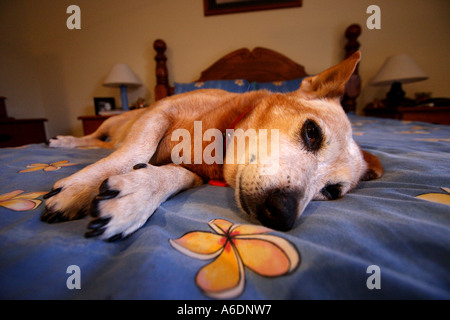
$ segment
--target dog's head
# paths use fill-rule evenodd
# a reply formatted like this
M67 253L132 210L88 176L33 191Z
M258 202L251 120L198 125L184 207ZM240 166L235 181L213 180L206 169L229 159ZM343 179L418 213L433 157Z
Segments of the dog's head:
M361 150L353 139L351 125L340 103L347 82L360 59L360 53L358 52L345 61L315 76L304 79L299 90L290 94L273 94L262 100L255 107L235 128L247 134L245 147L240 150L238 140L233 138L234 144L228 144L227 157L224 167L224 175L228 184L236 189L236 200L244 212L257 219L264 225L279 230L289 230L311 200L333 200L341 197L355 186L361 179L381 177L382 169L377 158ZM236 130L235 135L240 131Z

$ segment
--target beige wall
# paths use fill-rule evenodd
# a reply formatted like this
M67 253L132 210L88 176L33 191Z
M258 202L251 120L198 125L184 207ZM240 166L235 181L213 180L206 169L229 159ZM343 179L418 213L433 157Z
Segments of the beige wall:
M450 23L448 18L450 0L304 0L301 8L274 10L207 17L203 16L203 0L57 0L0 0L0 95L7 96L8 113L16 118L35 117L48 117L47 130L49 136L69 133L79 135L82 131L78 116L94 114L93 96L116 96L116 102L120 104L119 89L102 87L102 82L112 65L119 62L127 62L145 84L141 88L129 91L129 100L133 101L142 96L152 101L155 82L152 42L157 38L163 38L168 44L169 69L171 81L188 82L198 77L200 71L225 53L238 48L261 46L272 48L305 65L308 73L316 73L339 61L343 57L344 31L350 23L359 23L364 28L360 39L363 56L360 71L363 81L363 91L359 101L360 108L375 98L383 98L388 88L367 85L387 56L397 53L409 53L430 76L429 80L403 86L411 98L416 91L432 91L434 96L450 96L450 87L448 59L450 55ZM66 25L66 7L76 3L81 9L81 30L67 30ZM367 7L375 3L381 7L381 30L366 29Z

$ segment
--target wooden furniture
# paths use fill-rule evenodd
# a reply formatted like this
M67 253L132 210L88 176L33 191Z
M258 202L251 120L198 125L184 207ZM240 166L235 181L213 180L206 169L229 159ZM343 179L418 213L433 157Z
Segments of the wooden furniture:
M87 135L93 133L104 121L110 117L112 116L110 115L98 115L94 116L81 116L77 119L82 121L84 135Z
M31 119L16 119L8 116L6 110L5 97L0 97L0 148L9 147L16 147L28 144L47 142L46 133L44 123L48 120L43 118Z
M15 119L9 118L7 119L0 119L0 147L15 147L35 143L42 143L47 141L44 123L48 120L43 118L35 119Z
M6 104L5 103L6 97L0 97L0 118L7 118Z
M450 106L420 107L415 106L407 107L400 107L395 110L390 109L386 108L370 108L370 103L365 110L365 115L383 118L390 118L403 120L408 121L420 121L439 124L445 124L450 125Z
M195 81L244 79L250 82L267 82L285 80L290 80L307 76L304 67L285 56L273 50L258 47L251 51L245 48L234 51L218 60L213 64L202 72L200 78ZM169 83L169 73L167 67L167 58L165 54L167 47L166 43L159 39L154 42L154 48L157 53L155 57L156 63L156 77L157 83L155 89L155 99L158 100L164 98L173 94L174 89ZM356 110L356 99L360 93L360 78L357 68L346 88L346 92L342 104L345 112ZM359 49L360 44L358 43L357 39L361 33L361 28L358 24L353 24L346 29L345 37L348 39L345 48L345 57L349 56Z

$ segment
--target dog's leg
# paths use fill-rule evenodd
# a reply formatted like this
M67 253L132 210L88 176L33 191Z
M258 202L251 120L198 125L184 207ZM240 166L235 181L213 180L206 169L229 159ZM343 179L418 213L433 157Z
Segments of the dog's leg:
M114 148L113 144L107 141L102 141L102 136L98 135L94 132L93 134L81 137L67 136L62 136L60 135L55 138L51 138L48 143L49 147L56 148L68 148L91 147L98 147L112 149Z
M113 175L122 174L131 171L134 163L148 163L150 159L156 150L159 142L166 132L170 125L170 120L166 117L164 113L154 110L144 114L140 118L135 124L121 147L107 157L91 165L68 177L56 182L51 192L44 196L46 200L46 212L41 216L41 220L49 223L76 219L85 216L93 199L98 192L99 185L107 178Z
M163 202L171 196L185 189L191 188L202 184L202 180L194 173L178 165L171 164L158 167L145 164L137 164L134 171L124 174L110 177L102 183L99 195L94 198L91 215L95 218L88 225L89 231L84 235L87 237L94 237L98 236L111 241L120 239L127 236L135 231L143 225L159 206Z
M109 133L110 129L117 121L117 117L111 117L104 122L98 127L96 131L88 135L82 137L66 136L58 135L57 137L49 139L48 143L49 147L54 148L67 148L90 147L114 148L113 143L104 140L109 137ZM117 127L120 124L116 124Z
M113 149L124 140L131 126L143 113L147 111L146 109L139 109L137 110L129 111L119 115L108 118L98 127L96 131L88 135L82 137L66 136L59 136L49 139L48 143L49 147L58 148L96 147L108 148ZM110 141L105 141L108 137Z

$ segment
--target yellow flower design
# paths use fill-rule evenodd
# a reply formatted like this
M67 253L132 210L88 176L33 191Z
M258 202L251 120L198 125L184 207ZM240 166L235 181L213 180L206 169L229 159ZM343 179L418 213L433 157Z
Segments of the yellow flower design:
M450 142L450 139L441 138L443 139L437 138L431 138L427 139L423 138L415 138L417 139L413 139L417 141L436 142Z
M221 219L216 219L208 223L215 233L199 231L190 232L178 239L170 241L171 245L179 251L191 257L204 260L215 259L199 271L196 276L196 283L205 294L211 297L228 299L235 297L243 292L245 281L245 273L244 266L258 274L267 277L275 277L290 273L297 268L300 262L300 256L295 246L286 240L277 236L266 234L272 230L261 226L232 224L231 222Z
M39 192L23 193L23 190L16 190L14 191L0 195L0 206L16 211L25 211L32 210L38 207L43 201L35 199L45 194L48 192Z
M204 82L196 82L194 86L198 88L200 88L204 86Z
M64 161L60 161L48 164L43 164L39 163L28 165L27 166L28 169L20 170L19 173L22 173L35 171L42 170L47 172L50 171L55 171L61 169L61 167L63 167L77 165L77 163L71 163L70 164L68 160L62 160Z
M237 80L235 80L235 84L239 86L243 86L245 84L244 81L245 80L239 79Z
M422 194L415 197L419 199L428 201L447 205L450 205L450 188L448 188L442 187L441 189L447 193L432 193Z

